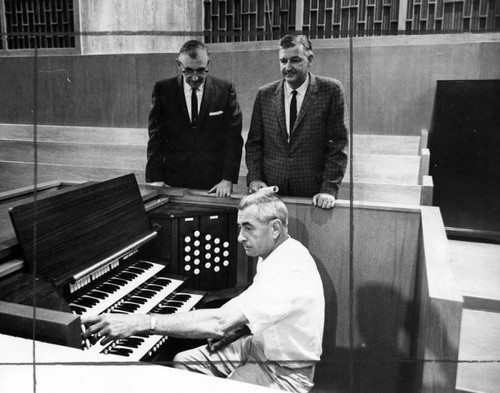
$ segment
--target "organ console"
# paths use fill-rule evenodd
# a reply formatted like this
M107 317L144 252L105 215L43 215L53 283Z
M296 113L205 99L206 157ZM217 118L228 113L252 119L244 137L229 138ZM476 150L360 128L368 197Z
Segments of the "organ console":
M134 174L103 182L87 184L40 200L12 207L9 212L23 257L25 270L10 276L0 282L0 320L10 322L0 324L0 332L27 337L31 336L30 321L38 330L37 336L49 342L81 348L89 353L118 355L129 361L151 360L159 348L167 341L167 337L156 335L134 336L103 345L98 341L83 339L79 317L104 313L150 313L167 314L191 310L200 302L206 292L193 288L185 288L188 276L194 275L198 286L209 286L198 279L208 273L198 274L185 268L186 264L178 265L177 257L172 259L171 247L189 236L196 238L204 230L198 223L204 220L203 213L208 214L208 221L220 222L221 214L213 209L197 207L196 220L181 214L177 205L174 210L191 224L181 230L183 239L172 239L171 225L163 231L158 222L150 223ZM217 225L212 227L212 236L205 231L203 245L207 250L208 236L218 239L220 256L226 255L224 261L229 261L229 238L226 231L229 219L226 215L223 219L225 228L217 233ZM158 212L156 221L172 224L172 208ZM154 256L151 252L159 248L170 255L170 259ZM232 268L232 264L221 261L219 270ZM187 273L182 275L172 273L172 264L180 272ZM218 281L219 285L235 282L231 279ZM151 245L152 240L160 240L167 244ZM28 292L19 293L14 288L24 288ZM206 260L200 269L208 270ZM161 220L166 214L170 218ZM187 252L183 246L182 255ZM36 306L35 313L30 311Z

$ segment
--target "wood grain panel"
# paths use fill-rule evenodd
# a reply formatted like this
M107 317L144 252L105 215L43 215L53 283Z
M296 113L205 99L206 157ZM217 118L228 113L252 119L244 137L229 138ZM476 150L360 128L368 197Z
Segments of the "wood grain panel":
M447 392L454 393L455 389L460 331L463 303L463 299L459 292L458 286L451 268L447 240L443 222L438 207L422 207L421 219L422 229L420 237L418 285L417 299L419 316L418 329L419 340L416 349L418 359L421 359L417 375L422 382L421 392Z
M78 166L88 166L134 170L144 170L146 165L146 152L145 148L141 146L125 145L112 145L81 143L77 144L73 143L39 142L36 145L37 162L40 164L52 164ZM5 140L0 144L4 147L0 152L0 160L4 161L19 162L34 162L34 156L35 150L32 142L24 141L15 141Z
M438 208L431 208L433 219L422 218L421 209L394 205L378 207L360 203L354 203L354 249L353 326L349 326L349 202L339 200L333 212L311 207L308 198L284 198L290 213L289 233L308 247L316 262L322 278L326 297L326 320L322 362L317 366L317 388L348 387L349 359L353 357L354 385L362 391L401 392L412 391L414 383L418 385L424 371L438 376L442 367L456 370L456 353L438 345L449 340L458 340L457 322L460 318L460 305L448 299L457 289L452 272L446 268L448 261L445 251L447 241ZM176 199L194 202L208 200L215 204L237 204L237 197L227 201L195 194ZM428 386L454 388L454 380L448 378L444 381L430 380ZM424 267L427 272L425 278L433 282L434 290L429 291L421 280ZM425 357L415 348L433 348L435 357ZM441 353L447 360L433 365ZM350 328L353 334L352 350L349 349Z
M363 134L354 134L352 143L354 151L359 154L385 154L408 155L419 155L419 148L421 141L421 137L409 135L385 135Z
M144 171L133 171L125 169L84 166L58 165L52 164L39 164L36 166L37 172L37 179L39 184L51 181L55 181L59 180L80 182L83 181L93 181L106 180L130 173L134 173L139 183L145 183L145 177ZM0 191L6 191L28 186L33 186L34 182L34 172L35 168L34 164L29 163L3 162L0 162Z
M283 198L289 210L289 230L291 235L308 247L316 262L323 281L326 299L326 318L322 362L318 365L316 381L318 387L345 386L349 370L349 358L353 361L354 387L370 391L397 392L408 391L423 378L423 391L453 391L456 373L456 361L458 354L455 344L459 338L459 325L462 304L449 264L446 248L447 240L439 209L430 207L411 207L399 205L380 205L356 202L353 206L354 222L350 222L349 202L339 200L334 210L327 211L311 206L308 198ZM203 192L191 191L180 195L168 189L160 189L160 194L169 195L172 201L184 203L200 203L224 206L237 206L240 196L234 196L228 199L206 196ZM353 224L353 302L351 310L349 281L350 275L350 228ZM239 274L252 274L241 246L238 250ZM238 276L238 284L248 283L251 277ZM350 326L350 310L354 319ZM350 343L351 331L354 342Z
M82 143L108 144L115 145L138 145L146 148L148 140L148 132L146 128L106 127L61 126L53 125L36 125L36 137L38 142L59 142ZM35 134L34 125L28 124L0 124L0 139L26 141L33 141Z
M478 79L498 79L500 75L497 65L500 61L497 39L494 34L448 35L397 37L359 37L354 44L354 116L355 132L364 134L419 135L421 129L430 127L436 80ZM39 121L45 124L63 124L138 127L146 127L154 82L174 74L176 53L159 50L160 53L39 57L40 94ZM211 45L211 74L232 79L235 83L244 118L244 124L249 125L254 100L259 87L280 78L277 48L267 42L247 43ZM0 97L0 122L24 123L32 121L34 68L33 57L5 57L0 60L0 85L7 86ZM311 71L315 74L338 78L344 85L349 103L349 47L346 39L314 40L314 63ZM256 63L257 67L247 67Z
M12 208L10 213L19 243L21 245L27 268L31 273L36 262L37 276L53 279L59 288L70 276L113 254L138 238L151 232L140 192L134 175L130 174L104 182L95 183L86 187L77 187L67 192Z
M103 127L63 126L53 125L39 125L37 127L37 140L41 142L47 141L56 142L91 143L118 144L125 144L146 146L148 141L148 128ZM355 154L414 155L420 155L422 147L428 141L421 136L393 135L353 134L353 146ZM0 124L0 139L28 140L32 141L34 137L34 126L30 124ZM246 138L248 130L244 129L241 134Z

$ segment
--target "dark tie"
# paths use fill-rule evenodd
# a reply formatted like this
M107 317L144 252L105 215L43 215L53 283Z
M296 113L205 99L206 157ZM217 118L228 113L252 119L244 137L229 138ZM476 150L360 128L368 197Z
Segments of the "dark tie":
M290 104L290 120L289 127L290 133L291 135L296 120L297 114L297 103L296 99L297 91L293 89L292 94L292 98Z
M198 122L198 104L197 95L196 93L197 89L192 88L191 100L191 104L192 116L191 115L192 126L197 126Z

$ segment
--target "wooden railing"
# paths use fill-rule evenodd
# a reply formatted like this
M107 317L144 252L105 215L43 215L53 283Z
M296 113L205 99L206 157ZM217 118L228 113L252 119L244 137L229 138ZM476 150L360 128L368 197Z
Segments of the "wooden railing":
M59 180L72 181L103 180L134 172L139 183L145 183L146 150L148 135L147 130L142 128L116 128L38 125L36 129L36 145L34 141L34 129L33 125L0 124L0 185L0 192L16 188L33 185L36 173L37 183ZM363 201L417 205L432 205L432 180L429 176L429 153L426 147L427 139L427 131L423 130L421 136L353 135L354 159L353 180L349 175L351 168L347 168L346 175L340 189L340 199L349 199L351 182L354 188L354 199ZM235 192L246 194L246 178L247 170L243 156L241 165L239 182L234 188ZM34 163L35 150L37 159L36 169Z

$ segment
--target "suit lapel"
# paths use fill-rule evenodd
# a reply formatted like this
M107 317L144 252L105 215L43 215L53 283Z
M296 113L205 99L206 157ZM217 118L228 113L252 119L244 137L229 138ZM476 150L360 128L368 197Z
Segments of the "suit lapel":
M176 88L176 97L178 97L177 102L180 103L180 107L182 110L183 115L184 119L189 126L191 126L191 121L189 115L188 108L187 108L185 96L183 83L183 79L182 75L179 75L177 79Z
M283 80L279 83L275 92L274 105L277 118L281 134L285 141L288 142L288 134L286 128L285 110L284 103L284 82Z
M292 135L306 114L312 107L317 98L318 94L318 89L316 79L314 75L310 73L310 79L309 84L307 89L299 112L293 129L292 131Z
M208 114L209 109L209 105L208 98L213 96L213 91L214 87L213 86L212 81L209 75L206 76L203 92L199 116L199 124L201 125L205 121Z

